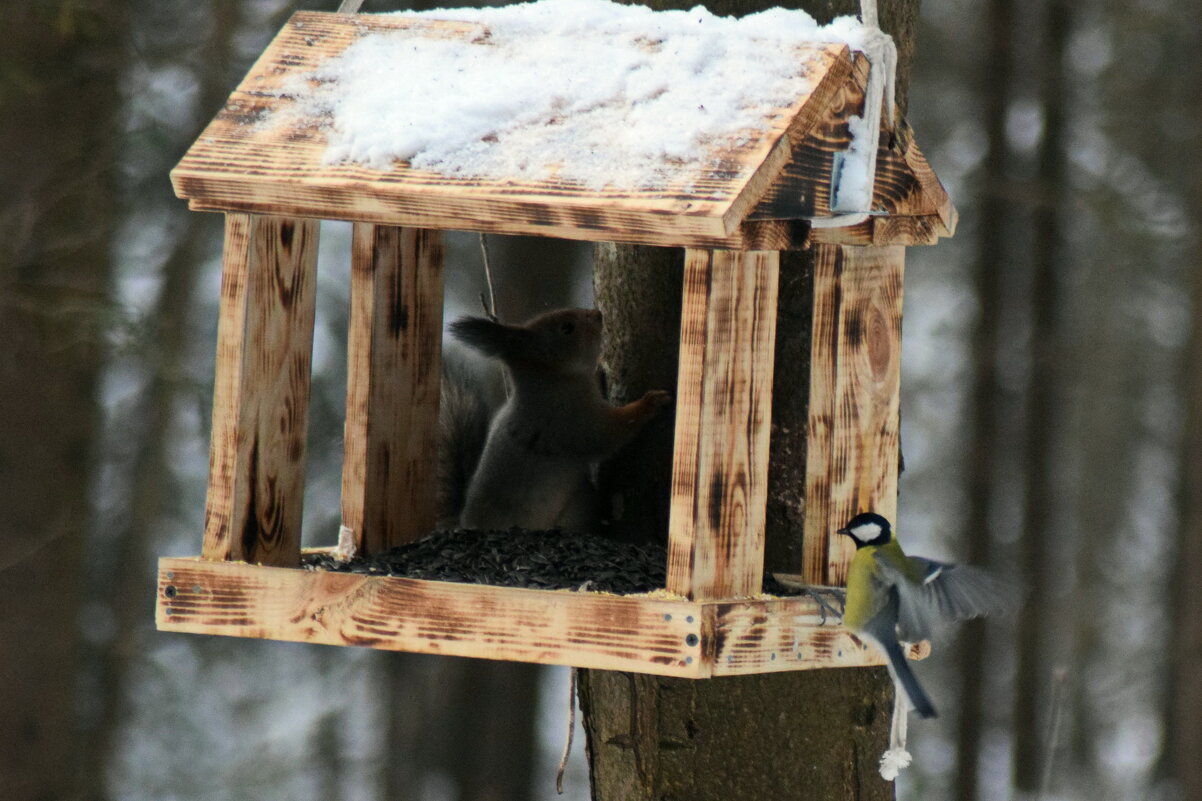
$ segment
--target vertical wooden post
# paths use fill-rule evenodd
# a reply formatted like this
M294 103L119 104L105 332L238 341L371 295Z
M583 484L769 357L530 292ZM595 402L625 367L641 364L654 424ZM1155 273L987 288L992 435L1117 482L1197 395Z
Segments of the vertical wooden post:
M667 577L667 589L695 600L753 595L761 591L764 554L764 534L779 256L778 251L716 251L686 250Z
M319 226L317 221L232 213L226 219L210 461L203 553L204 558L287 566L299 563L312 341L315 310L316 261Z
M347 402L342 497L342 524L352 530L360 553L376 553L420 537L434 529L437 511L438 418L443 307L443 251L441 231L356 223L353 235Z
M854 546L833 532L859 511L873 511L896 520L899 434L900 357L904 247L815 246L814 304L806 492L803 575L808 583L819 585L843 585Z

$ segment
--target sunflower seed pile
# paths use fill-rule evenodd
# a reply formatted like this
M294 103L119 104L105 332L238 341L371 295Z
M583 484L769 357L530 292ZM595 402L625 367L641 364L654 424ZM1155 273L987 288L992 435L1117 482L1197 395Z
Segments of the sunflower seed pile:
M600 536L554 531L529 531L514 529L507 531L442 531L376 555L340 562L327 553L305 554L306 568L445 581L542 589L578 589L589 581L588 590L625 594L647 592L665 586L666 550L661 544L636 545Z
M515 528L507 531L440 530L420 540L397 547L380 554L341 561L326 552L304 554L303 560L305 568L410 578L538 589L581 589L618 594L644 593L664 588L666 581L666 548L660 544L632 544L602 536L556 531L529 531ZM797 595L801 591L781 585L766 571L763 582L763 593L784 596Z

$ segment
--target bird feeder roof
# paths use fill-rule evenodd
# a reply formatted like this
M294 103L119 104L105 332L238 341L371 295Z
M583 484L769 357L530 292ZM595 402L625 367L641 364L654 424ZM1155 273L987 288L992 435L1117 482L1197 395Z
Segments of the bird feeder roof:
M288 21L172 173L174 189L194 209L352 220L407 226L675 246L741 249L791 249L818 242L872 245L925 244L953 233L956 215L946 193L925 161L904 121L880 133L872 201L866 215L842 215L832 211L831 198L849 157L855 118L863 113L868 60L841 42L804 42L793 47L798 91L749 111L757 121L732 135L700 136L695 155L666 154L652 173L621 182L623 164L614 164L613 181L581 169L568 154L530 142L542 132L570 143L622 137L624 130L598 131L587 105L556 98L557 113L528 128L520 152L511 136L487 134L474 143L496 165L517 154L509 173L424 163L420 156L361 158L336 141L341 133L335 116L343 84L329 66L348 56L348 49L379 33L409 46L454 53L470 71L474 55L497 47L489 23L419 16L362 15L298 12ZM393 75L388 80L418 83L439 80L435 73ZM425 93L427 104L459 102L460 96ZM702 84L694 103L703 112L711 94ZM659 44L651 37L644 45L653 51Z

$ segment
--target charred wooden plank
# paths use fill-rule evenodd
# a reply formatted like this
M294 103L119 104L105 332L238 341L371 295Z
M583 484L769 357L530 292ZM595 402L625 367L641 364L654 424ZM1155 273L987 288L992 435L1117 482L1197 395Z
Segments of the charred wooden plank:
M786 599L713 604L715 638L712 672L715 676L749 674L815 668L881 665L885 662L879 651L858 639L853 633L825 616L814 601L806 598ZM929 652L929 644L911 646L909 658L924 658Z
M843 585L854 546L833 532L858 511L873 511L895 520L898 470L901 322L904 249L899 246L882 248L817 245L815 255L815 303L812 351L803 574L807 583L818 585Z
M296 569L273 568L181 558L160 559L156 623L161 630L281 640L577 666L687 677L701 676L701 609L684 601L561 591L532 590Z
M760 592L763 570L765 513L779 255L774 251L741 252L688 250L686 256L669 541L668 590L696 600L752 595Z
M441 232L357 223L353 233L347 395L342 486L342 523L353 531L358 553L374 554L425 535L434 528L436 515L438 434L443 296L443 253Z
M248 561L275 565L296 565L299 557L315 298L318 221L230 214L226 226L203 555L208 559Z
M836 244L883 245L933 244L939 237L953 235L956 223L956 213L948 195L917 146L911 128L900 120L892 131L883 125L879 135L875 182L869 220L846 227L814 228L813 241ZM858 56L847 80L843 81L828 103L825 114L803 139L796 140L787 164L747 216L747 221L831 217L836 213L830 207L839 160L851 144L850 117L862 116L867 78L867 61ZM889 224L895 217L903 221L897 225Z
M698 603L644 595L619 596L602 593L525 589L300 569L276 568L189 558L160 559L155 622L160 630L578 666L690 678L779 671L883 664L880 655L834 621L824 618L818 605L809 598L766 598ZM911 658L921 658L930 650L925 644L911 649Z

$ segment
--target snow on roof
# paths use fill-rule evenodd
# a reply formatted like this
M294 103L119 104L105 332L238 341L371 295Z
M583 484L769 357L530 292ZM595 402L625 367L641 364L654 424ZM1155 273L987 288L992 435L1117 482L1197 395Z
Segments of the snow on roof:
M807 13L776 8L742 18L717 17L699 5L690 11L656 12L642 6L619 5L605 0L539 0L507 7L403 12L397 16L450 20L481 25L480 35L466 38L420 38L393 32L367 33L288 91L297 93L306 113L329 120L326 163L349 162L387 171L397 159L442 174L478 178L540 180L552 177L580 182L589 188L654 186L683 165L697 165L724 146L738 146L749 130L768 129L774 112L811 90L796 49L811 42L838 42L857 50L864 30L857 19L845 16L821 27Z

